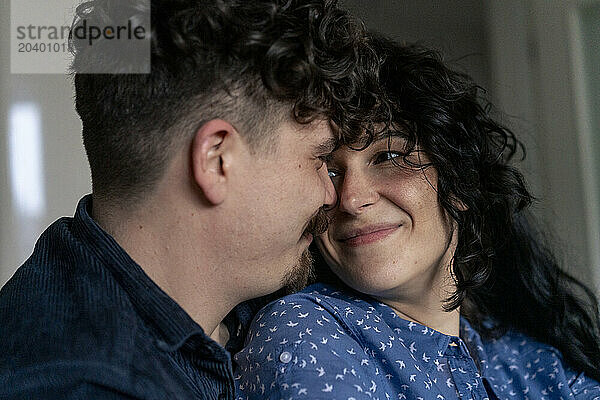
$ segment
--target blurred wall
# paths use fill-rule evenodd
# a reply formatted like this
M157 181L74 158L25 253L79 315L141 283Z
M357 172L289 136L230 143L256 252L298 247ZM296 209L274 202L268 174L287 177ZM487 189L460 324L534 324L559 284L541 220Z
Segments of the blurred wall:
M0 122L1 126L0 153L0 286L4 284L22 262L31 254L36 239L47 226L59 217L72 215L78 200L82 195L89 192L91 187L89 170L82 145L80 121L74 110L71 79L63 75L30 75L10 74L9 41L10 18L9 1L0 1ZM35 150L37 144L32 142L35 138L28 132L11 130L23 111L39 120L41 131L38 155ZM35 209L25 208L18 202L17 192L40 197L29 201L36 205ZM14 139L25 140L26 150L15 157ZM31 176L42 177L41 182L22 179ZM19 166L18 174L11 166L11 162L17 162ZM52 2L45 2L40 6L53 7Z

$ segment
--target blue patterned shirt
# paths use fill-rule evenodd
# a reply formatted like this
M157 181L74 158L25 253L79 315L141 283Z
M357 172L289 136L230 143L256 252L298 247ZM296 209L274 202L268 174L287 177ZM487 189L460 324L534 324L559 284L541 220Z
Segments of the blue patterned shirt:
M446 335L422 325L402 319L389 307L367 296L353 292L341 291L332 286L317 284L270 304L257 314L249 331L244 349L233 357L238 367L234 373L239 399L286 399L389 400L410 399L439 400L458 399L549 399L600 399L600 384L583 374L572 370L564 364L561 355L555 348L535 341L520 333L510 332L496 340L485 340L461 317L460 337Z

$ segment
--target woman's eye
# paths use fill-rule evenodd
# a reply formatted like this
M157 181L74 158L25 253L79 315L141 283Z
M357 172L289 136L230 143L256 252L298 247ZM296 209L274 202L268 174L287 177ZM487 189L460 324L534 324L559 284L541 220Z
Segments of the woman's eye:
M374 164L378 164L384 162L389 161L398 157L399 157L403 156L401 154L397 152L387 151L388 152L383 152L376 155L374 162Z

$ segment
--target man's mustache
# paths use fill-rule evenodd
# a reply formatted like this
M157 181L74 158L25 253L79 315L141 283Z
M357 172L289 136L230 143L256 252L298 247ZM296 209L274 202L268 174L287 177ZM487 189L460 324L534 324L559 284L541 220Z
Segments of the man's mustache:
M315 216L311 219L305 231L309 233L314 237L315 237L325 232L328 228L330 221L328 214L323 206L323 208L319 209Z

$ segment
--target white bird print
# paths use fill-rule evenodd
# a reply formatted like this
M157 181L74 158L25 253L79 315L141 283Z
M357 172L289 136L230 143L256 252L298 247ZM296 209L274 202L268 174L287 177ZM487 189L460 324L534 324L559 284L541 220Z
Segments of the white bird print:
M315 306L314 309L318 311L324 311L324 308L320 306Z
M426 354L427 353L423 353L422 357L423 361L428 362L429 362L430 358L431 357L427 357Z
M279 343L282 345L289 343L287 342L289 341L285 338Z
M304 332L300 332L298 335L301 340L305 334Z
M272 354L273 353L269 353L266 358L266 360L270 362L271 361L273 361Z
M371 381L371 387L369 389L371 392L375 393L377 388L377 387L376 383L372 380Z
M445 398L440 394L438 394L436 398L436 399L445 400Z
M409 321L408 327L411 332L413 330L411 329L417 325L415 323L411 321L410 323Z
M468 381L466 384L468 390L471 391L472 391L472 386Z
M305 331L308 335L312 336L312 329L308 328L307 327Z
M369 361L366 359L362 359L361 362L361 366L365 365L369 365Z
M452 379L450 378L449 377L446 381L447 388L448 387L452 387L455 385L452 383Z
M330 320L326 317L322 315L321 318L323 320L327 322L330 322Z
M286 303L284 299L280 299L282 300L279 300L279 304L281 305L285 305Z
M337 374L335 378L335 380L341 379L339 380L344 380L344 376L341 374Z
M431 382L425 381L424 382L425 387L428 391L431 387Z
M443 366L445 366L445 363L440 363L439 360L436 359L435 362L437 371L442 372L443 370Z
M401 393L398 395L398 398L399 400L403 399L407 399L405 395Z
M310 362L312 364L316 364L317 362L317 360L315 356L311 354L309 354Z
M336 334L338 333L334 334L330 334L331 338L338 340L339 338L340 337Z
M294 304L292 308L297 309L295 308L300 308L303 306L299 304Z
M381 342L380 341L380 345L379 350L384 351L385 351L386 347L385 343Z
M325 388L320 391L324 392L332 392L333 388L333 385L330 385L326 383L325 386Z
M306 360L302 360L301 364L300 362L300 367L303 368L305 368L307 364Z
M381 331L376 325L373 329L375 332L380 333L381 333Z
M510 365L509 368L510 371L517 369L518 369L518 366L514 365Z
M286 390L289 389L289 384L285 383L283 383L281 384L282 388L282 389Z
M416 382L416 374L411 374L409 378L409 381L412 382Z
M359 319L361 320L356 320L357 325L363 325L364 321L364 319Z
M265 339L265 342L270 342L272 339L271 335L270 337L269 335L267 339Z
M327 338L323 337L321 341L321 344L327 344L328 340Z
M266 323L262 322L260 323L259 324L260 329L261 328L265 327Z
M425 327L424 328L422 331L423 334L427 334L428 333L428 329L429 328Z
M271 333L273 333L277 331L278 327L277 326L273 326L275 327L269 329Z
M363 328L363 330L370 330L371 328L371 326L369 325L365 325Z
M409 348L410 352L413 353L417 351L415 344L415 342L412 342Z
M309 313L298 313L298 318L305 318L309 316Z
M325 373L325 371L323 367L320 367L316 368L316 369L319 374L318 377L320 377L324 375Z
M264 349L264 346L261 346L259 349L258 354L261 354Z
M278 315L278 311L275 311L271 313L271 316L277 316Z
M311 349L316 350L318 350L318 347L315 343L311 342L310 341Z
M298 395L305 394L303 395L307 395L307 389L305 388L303 388L298 391Z
M298 388L300 387L300 383L295 383L290 386L293 388Z
M286 315L287 311L286 313L286 310L282 310L284 311L281 311L279 315L280 315L280 317L284 315Z
M319 319L316 320L317 324L320 324L318 325L323 326L323 321Z
M295 322L297 323L293 323L292 321L289 321L287 324L288 327L294 327L298 325L300 323Z
M348 354L353 355L357 354L355 353L357 352L353 349L355 348L350 348L352 349L347 350L349 349L346 350Z
M405 368L405 364L403 360L396 360L396 364L397 363L399 364L399 368L401 369Z
M359 393L362 393L363 391L362 387L358 385L354 384L356 385L353 385Z
M356 372L353 367L350 371L350 373L354 376L356 376Z

